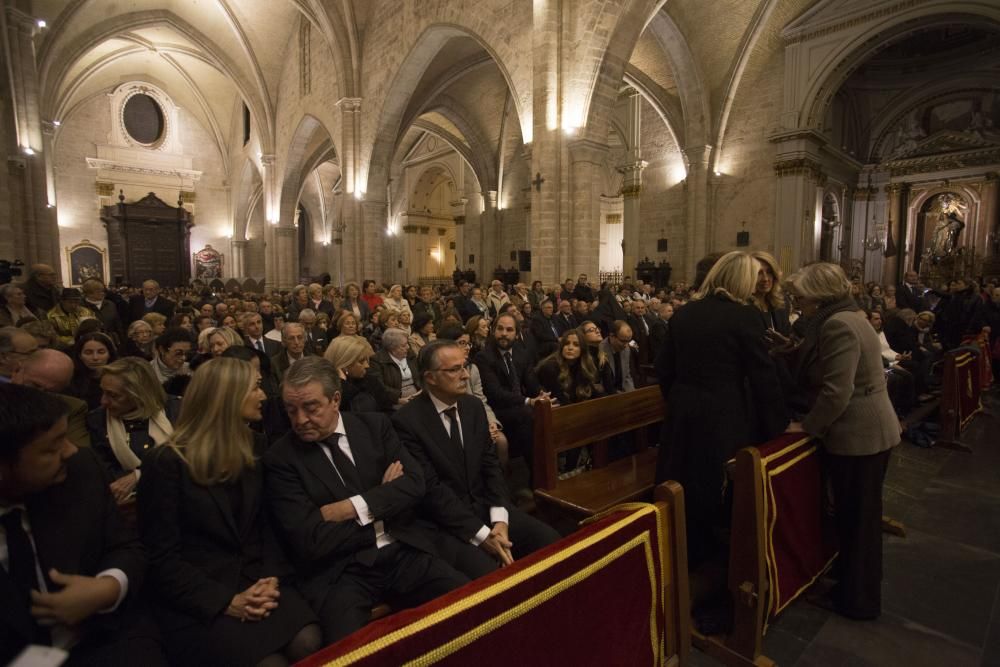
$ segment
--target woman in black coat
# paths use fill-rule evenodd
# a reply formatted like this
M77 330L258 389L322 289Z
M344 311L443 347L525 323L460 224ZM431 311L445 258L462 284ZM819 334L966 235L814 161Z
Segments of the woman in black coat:
M673 316L664 346L657 358L657 372L668 407L658 458L656 483L674 478L684 486L687 515L689 562L694 568L716 552L713 528L728 525L729 518L724 510L725 465L738 449L771 439L784 431L788 423L776 372L765 342L765 330L758 310L747 304L757 283L759 264L750 254L736 251L724 255L711 269L696 296Z
M173 438L148 456L140 482L138 502L138 528L150 557L149 579L153 592L154 608L171 662L186 665L287 665L318 650L322 638L314 615L300 594L284 577L291 573L269 523L263 496L263 470L258 458L263 454L264 438L250 430L246 422L260 420L264 393L259 386L261 376L246 361L218 357L200 367L190 383Z
M541 387L558 401L561 406L603 396L604 390L598 370L583 341L583 337L577 329L570 329L563 333L558 342L558 349L540 362L535 370Z

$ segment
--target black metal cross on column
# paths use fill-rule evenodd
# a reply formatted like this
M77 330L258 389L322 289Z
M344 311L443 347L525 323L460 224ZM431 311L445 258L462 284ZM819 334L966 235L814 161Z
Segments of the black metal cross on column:
M541 186L546 180L541 177L540 172L536 172L535 179L530 182L535 188L537 192L540 192Z

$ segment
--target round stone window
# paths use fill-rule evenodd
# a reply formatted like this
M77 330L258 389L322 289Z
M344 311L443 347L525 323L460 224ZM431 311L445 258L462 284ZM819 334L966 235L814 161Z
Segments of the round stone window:
M125 129L131 139L138 143L149 146L157 143L163 136L165 128L165 119L164 114L160 106L153 97L143 93L139 93L131 96L125 103L123 111L123 120Z

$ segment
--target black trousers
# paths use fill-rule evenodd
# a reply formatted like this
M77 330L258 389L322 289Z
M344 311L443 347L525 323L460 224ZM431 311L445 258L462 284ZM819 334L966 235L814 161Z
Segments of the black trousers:
M512 552L516 561L560 539L559 533L545 523L526 513L515 508L510 508L509 513L508 536L513 545ZM436 545L443 559L471 579L475 579L495 571L499 565L499 561L481 547L474 546L469 542L448 535L439 538Z
M508 440L511 452L520 454L526 461L529 472L529 480L533 470L533 412L531 408L523 405L493 410L503 426L503 431Z
M852 618L873 619L881 613L882 544L882 489L892 449L871 456L843 456L826 453L825 467L833 497L836 529L839 547L839 555L833 573L838 580L833 592L834 602L841 613Z
M373 607L382 602L387 602L394 607L403 608L417 606L465 584L470 580L443 560L397 541L379 550L375 564L370 567L357 562L348 565L327 595L318 613L325 643L333 643L367 624Z

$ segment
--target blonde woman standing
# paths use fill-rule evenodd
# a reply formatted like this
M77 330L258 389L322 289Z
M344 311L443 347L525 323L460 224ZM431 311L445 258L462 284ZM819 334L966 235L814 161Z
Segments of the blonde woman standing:
M694 568L716 555L720 547L715 540L715 528L728 526L728 515L724 510L725 464L738 449L768 440L783 432L788 422L775 368L765 342L765 328L759 311L749 303L757 285L761 264L748 253L735 251L722 256L709 272L692 300L674 314L656 365L661 388L670 408L664 424L657 464L656 483L672 478L684 485L687 513L689 561Z
M376 397L381 389L378 385L378 379L368 373L370 360L374 352L369 342L361 336L346 336L342 335L335 338L328 347L323 356L337 368L342 381L341 394L341 410L353 412L374 412L378 410Z
M247 423L260 420L264 393L260 386L261 376L247 361L220 357L204 363L193 376L172 439L150 456L140 484L138 503L139 530L150 556L149 579L155 592L155 610L172 663L191 665L285 665L303 658L320 648L320 633L313 614L297 590L281 578L291 574L291 568L283 558L263 504L263 474L259 460L265 445L263 437L252 432Z

